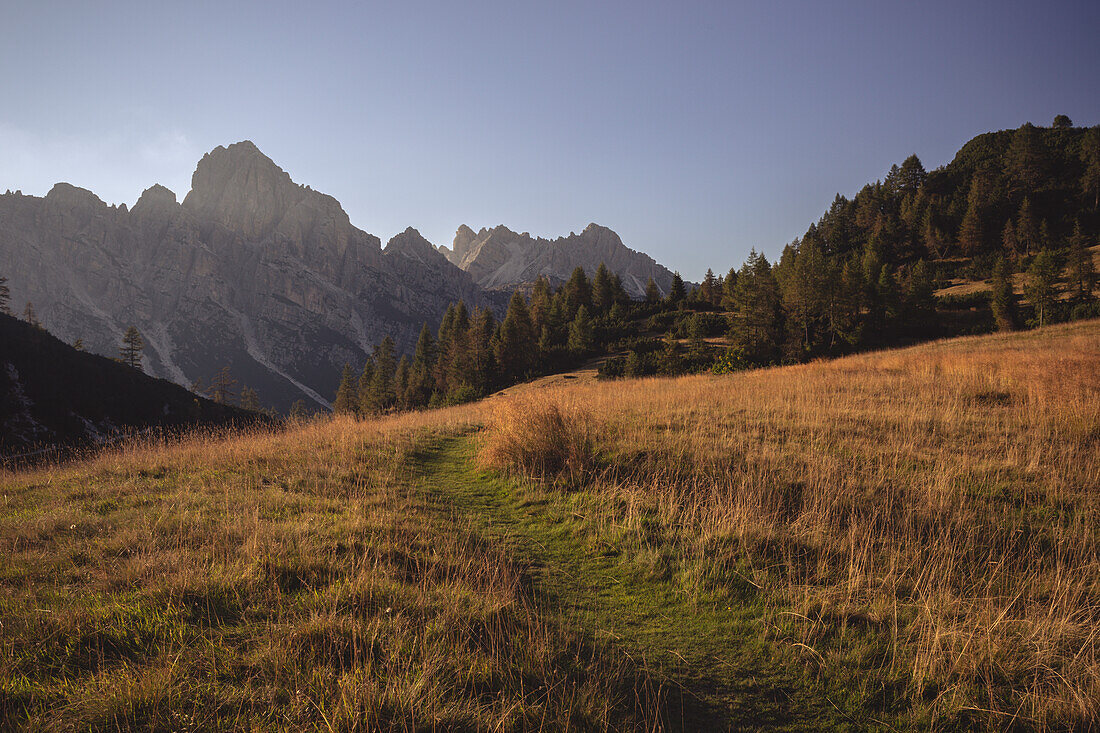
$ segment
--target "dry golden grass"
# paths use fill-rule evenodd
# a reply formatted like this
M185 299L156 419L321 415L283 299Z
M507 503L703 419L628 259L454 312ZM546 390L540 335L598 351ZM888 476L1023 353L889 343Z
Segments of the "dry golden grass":
M524 590L524 571L459 521L434 511L410 480L417 452L437 434L465 429L477 410L457 408L363 422L342 418L229 437L197 435L172 443L133 444L86 462L0 475L0 729L97 730L475 730L643 728L652 715L643 684L622 660L537 612Z
M844 666L860 668L885 690L897 688L910 708L941 724L1039 728L1094 727L1100 722L1100 324L1092 321L1021 334L969 338L835 360L724 376L695 376L519 390L498 406L484 438L483 460L504 470L539 475L552 465L567 465L569 474L589 473L587 516L607 537L633 534L638 555L661 553L692 593L705 594L748 581L774 598L773 637L796 646L821 673ZM591 464L577 468L575 440L565 434L570 424L580 426Z

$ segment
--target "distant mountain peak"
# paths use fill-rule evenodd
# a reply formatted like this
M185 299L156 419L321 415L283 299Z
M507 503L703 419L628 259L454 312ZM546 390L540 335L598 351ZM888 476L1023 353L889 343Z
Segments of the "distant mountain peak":
M289 209L306 195L306 190L292 181L290 175L259 150L251 141L245 140L225 147L219 146L202 157L192 177L192 187L182 205L201 221L212 221L249 237L261 237L269 233Z
M646 282L651 276L663 292L671 285L672 273L647 255L626 247L617 233L605 226L592 222L579 234L572 232L567 236L551 240L533 237L527 232L517 233L503 224L488 229L482 228L475 234L469 226L461 225L456 233L452 250L440 250L451 262L470 274L476 283L488 289L508 289L533 282L540 276L547 276L553 281L565 281L576 267L581 266L592 275L602 261L613 272L619 274L626 289L635 297L644 297Z
M57 182L46 195L45 200L50 203L68 206L79 206L83 208L88 206L105 207L106 205L101 199L89 190L64 182Z

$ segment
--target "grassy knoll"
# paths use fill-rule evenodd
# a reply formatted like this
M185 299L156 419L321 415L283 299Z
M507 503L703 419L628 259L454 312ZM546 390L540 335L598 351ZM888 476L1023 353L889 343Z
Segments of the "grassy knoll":
M963 339L824 362L722 376L530 385L466 407L365 421L326 420L275 431L132 446L88 461L0 475L0 730L354 730L1089 729L1100 716L1100 321L1018 334Z

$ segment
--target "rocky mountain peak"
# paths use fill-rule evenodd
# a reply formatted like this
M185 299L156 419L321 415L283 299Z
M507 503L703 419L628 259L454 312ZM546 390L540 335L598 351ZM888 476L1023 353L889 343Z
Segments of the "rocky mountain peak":
M400 254L424 262L442 259L442 254L413 227L408 227L405 231L396 235L389 240L384 251L386 255Z
M180 207L174 192L159 184L154 184L143 192L131 211L131 215L140 218L145 218L157 216L173 216Z
M466 254L469 250L471 243L479 236L468 226L462 223L457 230L452 245L453 261L460 261Z
M192 187L182 205L198 220L216 223L248 237L263 237L275 227L287 211L307 194L306 189L294 183L288 174L265 155L250 141L246 140L226 147L220 146L202 157L192 177Z
M69 209L77 209L106 208L106 204L97 196L89 190L64 182L57 182L45 196L45 202L57 207Z

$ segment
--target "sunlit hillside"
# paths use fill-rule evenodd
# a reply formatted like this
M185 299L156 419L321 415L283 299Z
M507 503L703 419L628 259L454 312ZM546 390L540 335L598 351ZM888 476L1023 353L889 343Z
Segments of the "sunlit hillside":
M733 375L610 381L556 379L522 386L465 407L370 420L327 419L274 431L133 446L80 463L0 475L0 729L300 730L894 729L944 727L1059 729L1100 725L1100 320L1022 333L976 337Z

